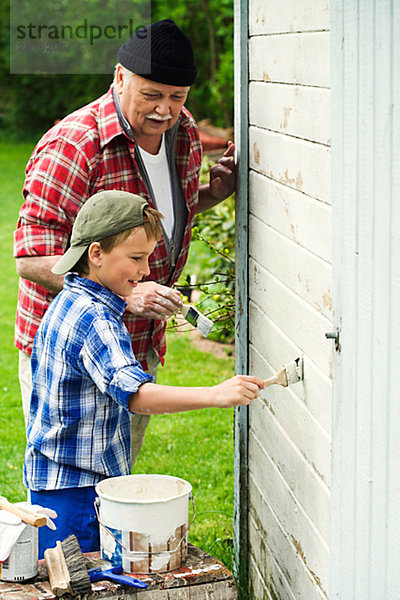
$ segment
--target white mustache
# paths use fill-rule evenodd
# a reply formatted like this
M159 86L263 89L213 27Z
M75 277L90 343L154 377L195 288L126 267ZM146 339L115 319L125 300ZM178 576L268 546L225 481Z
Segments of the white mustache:
M151 113L146 115L146 118L162 121L164 121L168 120L172 118L172 115L170 115L162 116L156 113Z

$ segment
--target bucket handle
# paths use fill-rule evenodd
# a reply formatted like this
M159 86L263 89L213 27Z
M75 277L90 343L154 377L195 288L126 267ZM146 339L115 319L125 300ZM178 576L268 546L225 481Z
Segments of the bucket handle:
M179 549L187 534L195 518L196 514L194 498L192 492L190 495L190 499L192 503L193 511L193 515L191 520L184 534L179 542L175 548L167 550L154 552L132 551L128 550L116 537L111 531L100 519L98 508L100 501L98 497L95 498L94 504L96 515L99 523L114 539L124 550L130 554L151 555L159 555L163 554L167 551L170 552L174 552Z

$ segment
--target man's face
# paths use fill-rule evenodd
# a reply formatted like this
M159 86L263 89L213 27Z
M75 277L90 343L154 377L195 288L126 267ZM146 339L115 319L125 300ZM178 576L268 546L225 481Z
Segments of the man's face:
M135 74L124 76L120 67L118 67L115 80L116 91L119 95L120 104L124 115L130 124L135 137L139 143L146 140L159 142L163 133L174 125L178 119L182 108L186 100L189 90L189 86L174 86L153 82Z

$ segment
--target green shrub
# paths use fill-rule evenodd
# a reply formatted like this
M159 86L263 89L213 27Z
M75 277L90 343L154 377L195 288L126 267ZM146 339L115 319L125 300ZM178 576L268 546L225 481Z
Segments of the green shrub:
M152 0L151 17L153 21L172 17L190 38L193 45L198 75L188 97L187 106L198 121L209 117L216 126L231 127L233 122L233 0L179 0ZM112 80L112 73L107 75L90 73L78 74L9 74L10 12L10 0L0 0L0 73L0 115L2 119L0 135L3 139L38 137L58 120L106 92ZM74 3L65 3L65 8L69 21L73 23L76 13Z
M235 207L234 194L215 207L196 216L193 232L193 239L188 262L179 282L179 287L183 290L187 287L191 289L196 288L202 293L197 303L199 309L215 323L209 337L221 342L233 342L234 336L235 314ZM209 168L213 164L206 155L203 160L201 174L201 183L208 181ZM196 275L196 284L193 283L192 275Z

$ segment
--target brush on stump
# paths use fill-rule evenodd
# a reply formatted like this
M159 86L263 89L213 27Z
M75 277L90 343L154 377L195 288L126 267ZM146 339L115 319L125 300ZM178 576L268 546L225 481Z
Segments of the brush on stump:
M50 583L53 594L58 597L68 593L76 595L81 595L92 592L91 584L83 555L78 541L75 535L71 535L62 542L57 541L55 548L46 549L44 553L45 562L48 570Z

